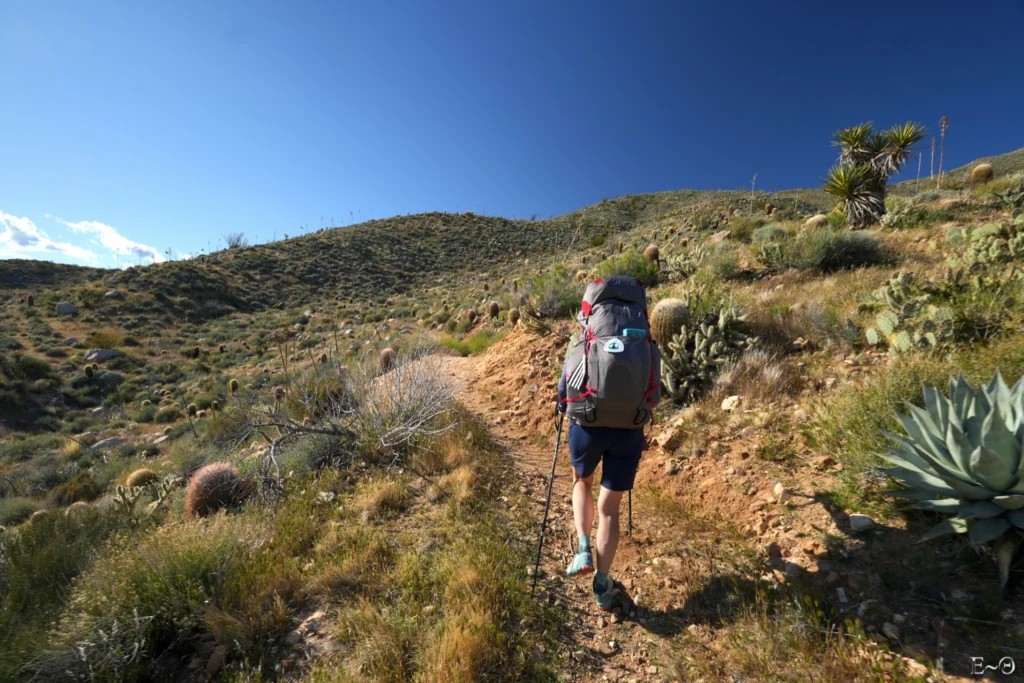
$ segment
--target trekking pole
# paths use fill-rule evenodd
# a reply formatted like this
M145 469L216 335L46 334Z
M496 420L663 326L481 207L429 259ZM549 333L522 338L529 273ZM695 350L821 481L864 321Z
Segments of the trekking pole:
M553 479L555 475L557 459L559 450L565 416L563 412L558 424L558 430L554 455L547 493L547 495L539 539L531 590L531 597L535 590L539 568L543 543L545 537L546 523L548 516L553 484Z

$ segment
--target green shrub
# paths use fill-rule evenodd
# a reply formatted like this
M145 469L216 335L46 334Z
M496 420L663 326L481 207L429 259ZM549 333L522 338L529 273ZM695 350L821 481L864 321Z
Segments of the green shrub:
M892 257L885 245L875 238L862 232L822 230L805 231L791 242L786 243L783 252L783 260L786 265L801 270L815 269L827 273L854 268L891 263Z
M161 409L156 412L153 417L153 421L161 424L165 424L175 422L183 417L181 411L173 406L169 406Z
M15 351L20 350L24 347L18 340L10 337L0 337L0 350L6 350Z
M558 264L551 270L533 278L530 283L526 295L531 306L537 313L546 318L569 318L579 309L585 287L584 283L577 281L574 275L563 264ZM638 254L639 261L652 265Z
M50 494L50 498L57 506L66 506L79 501L92 501L99 497L103 492L99 485L93 479L89 472L81 472L70 480L54 488Z
M157 413L157 408L151 404L141 407L140 410L131 418L138 423L149 423L153 422Z
M44 379L51 376L51 368L50 364L41 359L30 356L22 356L16 363L16 368L19 374L28 379Z
M18 525L25 521L37 510L41 507L37 500L26 497L15 496L11 497L0 498L0 525L5 527Z
M454 350L462 356L466 356L482 352L505 336L504 332L491 329L484 329L474 334L465 340L449 337L441 340L441 344L446 347Z
M659 266L657 262L649 260L641 253L631 248L624 253L615 255L598 264L595 269L596 276L602 278L617 275L634 276L648 286L654 286L658 282ZM579 307L580 297L575 301L575 306Z
M766 219L759 217L739 216L734 218L729 222L728 227L731 239L746 243L750 242L755 234L765 225Z
M779 225L772 223L759 228L752 233L751 240L753 243L776 242L786 239L788 235L787 231Z

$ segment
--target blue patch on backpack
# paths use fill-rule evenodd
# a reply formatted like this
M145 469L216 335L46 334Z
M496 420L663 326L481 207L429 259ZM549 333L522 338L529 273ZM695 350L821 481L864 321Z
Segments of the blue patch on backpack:
M619 353L624 351L624 345L622 341L618 339L612 339L605 344L605 351L612 353Z

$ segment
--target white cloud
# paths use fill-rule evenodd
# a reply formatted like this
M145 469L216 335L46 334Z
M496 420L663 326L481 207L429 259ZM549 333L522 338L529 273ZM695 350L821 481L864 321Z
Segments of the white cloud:
M31 219L24 217L20 218L0 211L0 257L9 258L23 258L37 256L51 256L61 254L72 259L95 263L98 259L98 255L92 251L67 243L54 242L46 233L38 228Z
M92 237L91 241L119 255L126 255L133 259L138 259L144 261L148 259L152 262L163 262L167 259L155 248L129 239L118 232L114 227L95 221L69 222L57 219L75 232L87 234Z

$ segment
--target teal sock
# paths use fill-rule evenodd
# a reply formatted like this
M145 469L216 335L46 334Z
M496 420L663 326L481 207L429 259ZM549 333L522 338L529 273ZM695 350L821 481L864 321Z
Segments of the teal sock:
M590 540L590 536L580 536L579 539L579 546L577 552L582 552L591 550Z
M610 585L610 577L608 573L595 572L594 583L603 587Z

